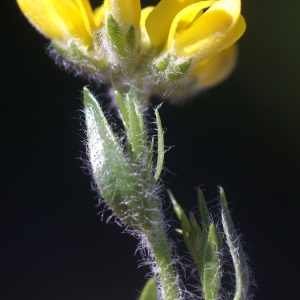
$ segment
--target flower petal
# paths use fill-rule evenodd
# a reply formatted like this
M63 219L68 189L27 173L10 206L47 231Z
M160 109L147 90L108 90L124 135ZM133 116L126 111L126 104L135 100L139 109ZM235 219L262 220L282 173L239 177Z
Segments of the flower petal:
M188 6L183 9L177 14L172 22L169 32L168 39L166 46L169 50L172 46L174 39L180 33L186 36L189 44L193 43L192 39L198 41L200 38L198 33L190 37L186 35L191 32L187 30L192 26L193 22L201 17L203 10L204 9L208 8L213 5L217 1L201 1L194 4Z
M94 9L94 17L96 25L97 28L101 27L103 23L103 20L105 12L105 6L103 5L100 6Z
M230 74L233 70L236 64L237 58L237 48L236 44L232 45L211 58L205 60L195 64L192 71L190 75L191 78L197 78L197 84L201 89L210 87L215 85L226 79Z
M72 2L76 2L77 5L80 10L83 21L87 31L90 35L96 28L96 23L94 17L94 16L89 0L71 0Z
M152 45L151 41L150 40L147 32L145 22L146 24L146 20L151 12L152 12L154 8L153 6L149 6L144 8L143 8L141 12L141 18L140 22L141 30L141 38L143 46L143 47L147 48L146 49L151 47Z
M60 41L64 41L70 38L78 38L88 45L92 43L91 32L95 27L95 24L90 5L88 0L40 0L36 1L28 0L17 0L19 6L24 14L33 25L43 34L48 38Z
M187 6L200 1L192 0L162 0L157 4L152 12L151 12L146 20L146 28L150 39L153 45L161 49L164 45L168 37L171 24L176 15L183 9Z
M216 2L202 15L192 23L190 27L177 33L174 43L174 48L178 55L187 56L194 56L198 60L204 60L214 55L235 42L244 33L246 26L243 18L240 14L240 0L221 0Z

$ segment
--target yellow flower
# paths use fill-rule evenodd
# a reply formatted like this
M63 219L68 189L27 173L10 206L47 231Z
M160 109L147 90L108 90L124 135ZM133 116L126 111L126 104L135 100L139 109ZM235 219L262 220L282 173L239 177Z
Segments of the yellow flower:
M99 20L97 21L88 0L35 0L37 1L29 0L17 0L19 6L23 13L36 28L49 39L60 42L65 42L71 39L77 39L85 45L88 46L92 44L92 33L96 28L96 24L99 24Z
M170 51L177 56L194 58L194 60L203 60L212 56L236 42L245 30L245 22L240 13L240 9L241 5L240 0L199 1L192 0L162 0L152 11L146 20L145 25L151 42L161 51Z
M22 12L37 29L52 41L58 53L73 64L91 73L103 74L105 78L109 78L112 71L114 80L119 82L118 87L122 85L125 77L134 79L138 78L141 85L148 86L150 90L158 86L163 90L168 89L171 81L173 87L176 82L177 90L183 90L188 85L190 90L196 90L214 85L227 77L234 68L237 54L235 43L244 32L246 27L244 19L241 14L241 0L161 0L155 7L151 6L141 10L141 4L139 0L104 0L104 3L93 11L88 0L17 0Z

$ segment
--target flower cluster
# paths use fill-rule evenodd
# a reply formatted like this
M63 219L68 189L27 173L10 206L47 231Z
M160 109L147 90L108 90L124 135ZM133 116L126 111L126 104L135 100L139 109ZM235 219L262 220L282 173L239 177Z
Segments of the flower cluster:
M246 25L241 13L241 0L162 0L155 6L141 9L141 4L139 0L105 0L102 5L93 10L88 0L17 0L19 6L24 14L35 27L50 40L54 49L66 60L87 73L102 77L113 82L116 87L123 89L135 82L146 95L156 90L163 93L172 91L177 95L206 88L215 85L227 77L231 72L235 64L237 53L235 42L241 37L245 30Z

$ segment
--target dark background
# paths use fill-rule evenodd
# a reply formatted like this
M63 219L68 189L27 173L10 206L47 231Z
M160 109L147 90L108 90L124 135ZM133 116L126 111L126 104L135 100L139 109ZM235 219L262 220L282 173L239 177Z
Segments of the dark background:
M0 248L0 298L5 300L26 299L36 300L135 299L144 284L146 267L138 268L140 257L135 251L137 242L116 225L101 221L100 210L95 207L97 196L92 190L90 179L82 170L83 144L81 90L87 82L62 72L45 53L47 41L32 28L21 14L14 1L5 1L1 19L1 121ZM240 59L234 74L224 83L195 97L184 106L175 106L166 101L160 111L163 125L167 130L165 136L166 146L175 146L167 153L165 165L169 171L164 176L166 186L172 189L179 202L187 209L196 208L196 188L199 184L205 191L206 198L215 206L218 194L217 185L225 188L235 223L241 232L257 285L253 291L257 300L297 299L299 262L299 232L298 219L300 150L299 41L299 3L294 0L282 5L282 1L255 1L243 0L243 13L249 27L240 42ZM103 91L94 89L99 97L103 99Z

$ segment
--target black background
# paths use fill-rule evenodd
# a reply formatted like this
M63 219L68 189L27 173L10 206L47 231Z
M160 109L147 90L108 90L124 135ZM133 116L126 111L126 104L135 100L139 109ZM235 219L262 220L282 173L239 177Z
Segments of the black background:
M135 251L137 243L134 238L122 233L123 229L114 224L105 224L95 206L98 196L92 191L90 179L82 170L84 153L82 123L82 88L87 82L62 72L45 54L47 41L34 30L23 17L14 1L5 1L1 19L1 126L0 245L0 299L25 299L54 300L136 299L145 281L146 267L137 268L140 257ZM217 197L217 185L225 188L235 222L243 236L246 251L249 255L257 286L253 291L257 300L297 299L299 260L299 232L298 219L300 150L299 41L299 3L291 0L285 7L279 0L255 1L244 0L243 13L249 27L240 42L240 59L234 74L224 83L195 97L185 105L177 106L165 102L160 111L163 125L166 129L165 140L167 146L175 146L167 153L165 165L169 171L164 176L166 186L170 188L184 208L191 209L196 205L196 186L201 185L208 200L215 206ZM104 98L103 91L94 89L99 98Z

